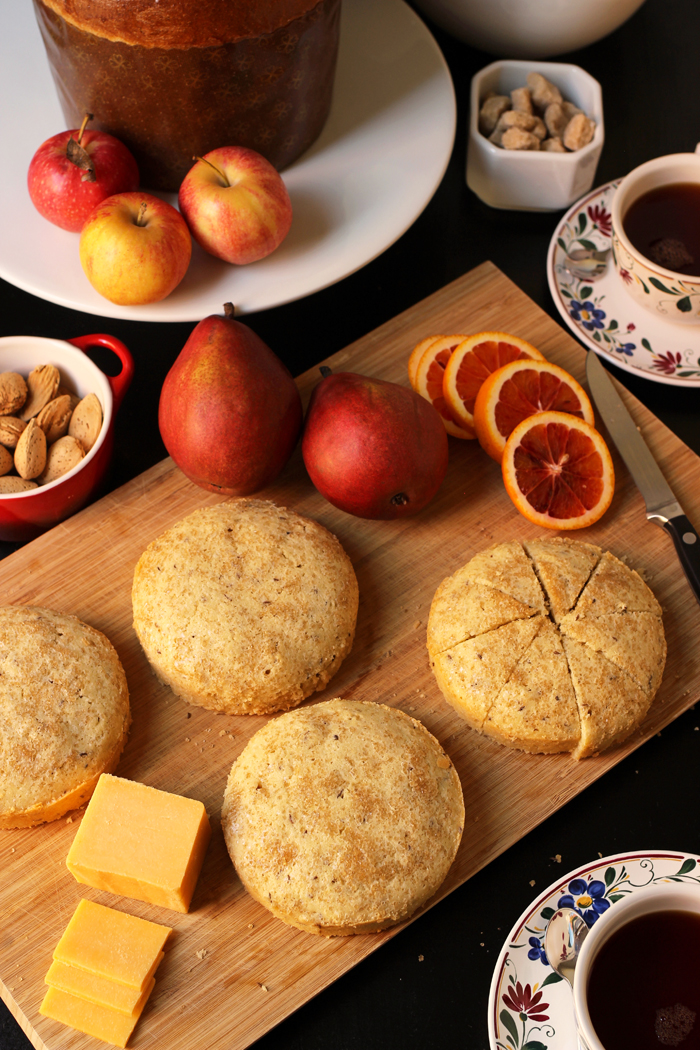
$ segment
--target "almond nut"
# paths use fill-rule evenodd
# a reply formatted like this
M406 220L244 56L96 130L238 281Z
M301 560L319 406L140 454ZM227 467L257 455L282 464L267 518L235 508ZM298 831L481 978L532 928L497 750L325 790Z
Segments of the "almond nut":
M92 448L100 432L102 421L102 408L98 398L94 393L90 393L80 401L73 411L68 428L69 435L76 438L87 452Z
M71 400L71 408L74 409L80 401L80 397L63 384L60 384L55 396L62 396L67 394Z
M55 398L42 408L36 417L36 421L46 435L47 444L51 444L67 432L72 412L71 395L66 393Z
M17 373L11 371L7 371L0 374L0 415L9 415L17 412L24 406L27 396L27 385L23 377Z
M26 480L14 475L0 476L0 495L15 493L38 488L37 483L30 480Z
M28 420L34 416L49 402L55 397L60 381L60 375L58 370L53 364L36 366L29 374L27 381L29 395L20 414L22 419Z
M81 462L85 454L80 442L70 435L65 435L49 446L44 470L38 480L42 485L53 481L62 476Z
M0 416L0 444L9 449L14 449L22 433L26 427L26 422L15 416Z
M37 478L43 472L47 459L47 452L46 437L43 430L38 425L35 419L31 419L22 434L17 444L14 455L14 463L20 477L26 480Z
M8 449L1 445L0 446L0 475L6 475L12 468L14 462L12 454Z

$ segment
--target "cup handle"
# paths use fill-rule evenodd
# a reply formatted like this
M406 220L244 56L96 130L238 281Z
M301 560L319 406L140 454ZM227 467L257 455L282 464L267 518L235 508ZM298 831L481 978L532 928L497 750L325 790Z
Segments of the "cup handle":
M122 368L118 376L106 376L112 390L114 401L114 408L115 414L131 383L134 372L134 363L131 353L123 343L115 337L105 334L80 336L66 341L73 345L85 353L90 347L99 346L107 348L118 356L122 364Z

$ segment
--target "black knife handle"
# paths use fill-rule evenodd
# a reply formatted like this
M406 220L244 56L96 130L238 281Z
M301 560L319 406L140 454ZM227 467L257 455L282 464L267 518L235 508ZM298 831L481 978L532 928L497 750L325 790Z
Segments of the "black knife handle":
M663 528L671 535L679 558L687 578L696 597L700 602L700 536L685 515L681 514L669 519L663 523Z

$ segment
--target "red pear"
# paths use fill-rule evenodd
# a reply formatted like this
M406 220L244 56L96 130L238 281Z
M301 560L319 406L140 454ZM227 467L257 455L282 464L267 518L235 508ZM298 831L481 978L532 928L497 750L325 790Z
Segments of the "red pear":
M327 374L312 392L301 442L303 458L313 484L331 504L356 516L373 519L394 519L416 514L433 498L444 478L448 463L448 439L442 420L432 404L408 388L389 382L352 373Z
M225 304L225 316L209 315L197 325L165 378L159 403L159 427L166 449L189 480L209 490L235 496L249 495L268 485L281 471L294 449L301 427L303 413L299 394L291 374L281 361L249 327L233 318L233 305Z

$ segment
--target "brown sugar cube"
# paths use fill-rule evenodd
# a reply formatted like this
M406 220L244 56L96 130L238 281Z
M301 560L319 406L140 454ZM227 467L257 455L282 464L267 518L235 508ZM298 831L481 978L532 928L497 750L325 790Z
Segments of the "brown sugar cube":
M537 118L534 115L514 110L508 110L502 114L496 127L502 131L512 127L516 127L526 131L532 131L536 125Z
M531 130L534 135L541 141L546 140L548 132L544 121L540 117L536 116L534 118L535 122Z
M570 118L566 116L562 103L553 102L548 105L544 112L544 122L548 131L550 136L561 138L568 122Z
M510 108L511 102L507 95L493 95L484 101L480 109L478 126L481 133L488 137L493 132L503 112Z
M528 87L520 87L512 90L511 95L512 109L532 115L533 109L532 98L531 93Z
M568 122L570 120L579 113L583 112L580 107L569 101L565 100L562 103L562 107Z
M579 113L572 118L567 125L563 137L563 143L566 148L571 151L575 151L590 143L594 136L596 124L583 113Z
M558 88L542 75L542 74L535 72L530 72L527 77L527 84L531 92L532 100L536 108L544 111L549 104L553 102L562 102L562 95Z
M540 150L548 152L566 153L567 151L564 146L561 139L557 136L556 136L545 139L541 144Z
M540 150L540 140L536 135L517 126L514 126L507 129L503 132L501 141L503 148L511 150Z

